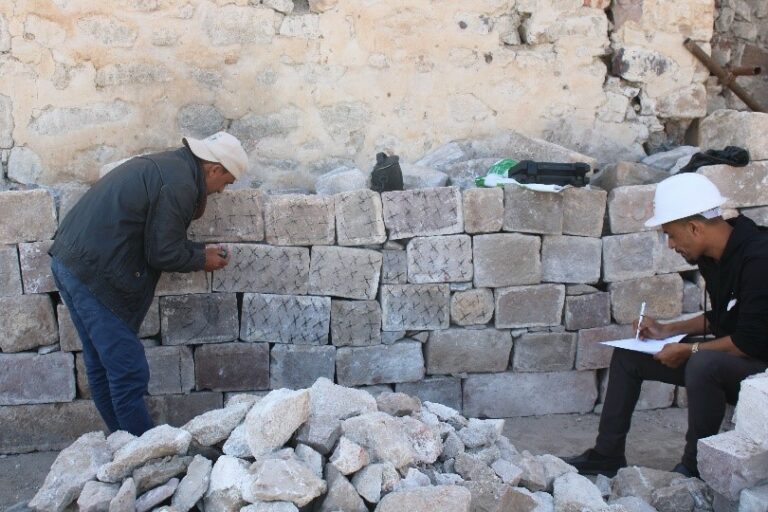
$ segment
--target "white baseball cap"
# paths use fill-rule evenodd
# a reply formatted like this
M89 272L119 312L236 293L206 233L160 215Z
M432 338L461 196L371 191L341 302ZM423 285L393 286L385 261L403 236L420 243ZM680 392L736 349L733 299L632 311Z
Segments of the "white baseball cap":
M721 195L718 188L705 176L694 173L681 173L664 180L657 185L654 200L654 215L644 223L646 227L653 227L701 213L705 218L714 218L721 215L721 206L728 200Z
M183 138L182 142L191 150L194 155L203 160L219 163L238 180L246 173L248 166L248 157L239 140L232 135L221 131L201 140L188 137Z

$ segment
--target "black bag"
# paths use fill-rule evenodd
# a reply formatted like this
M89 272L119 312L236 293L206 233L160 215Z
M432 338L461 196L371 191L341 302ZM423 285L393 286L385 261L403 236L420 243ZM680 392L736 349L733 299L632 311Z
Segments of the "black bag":
M591 171L590 165L585 163L567 163L537 162L530 160L523 160L518 163L508 171L508 177L514 179L522 184L538 184L581 187L588 184L589 178L585 175Z
M371 177L371 189L378 192L398 190L403 190L403 181L402 172L399 163L399 157L396 155L389 156L382 152L376 155L376 163L373 169Z

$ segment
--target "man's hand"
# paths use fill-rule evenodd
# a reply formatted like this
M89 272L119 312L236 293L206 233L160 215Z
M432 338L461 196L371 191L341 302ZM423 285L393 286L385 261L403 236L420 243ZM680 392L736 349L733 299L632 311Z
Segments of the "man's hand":
M662 364L671 368L678 368L688 360L692 353L691 348L691 344L687 343L670 343L665 345L661 351L654 355L654 359L658 361Z
M204 271L209 272L221 269L227 266L229 262L228 255L226 249L218 245L206 245L205 252L205 262Z
M663 339L669 337L667 325L659 323L651 317L645 316L641 322L639 334L641 339ZM633 332L637 332L639 318L633 322Z

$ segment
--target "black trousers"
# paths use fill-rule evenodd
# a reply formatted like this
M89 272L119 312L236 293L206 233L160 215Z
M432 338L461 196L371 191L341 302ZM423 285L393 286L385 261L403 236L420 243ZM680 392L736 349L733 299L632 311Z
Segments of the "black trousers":
M701 439L718 433L725 414L726 404L736 404L741 381L751 375L765 371L768 367L767 363L754 359L738 357L720 352L703 350L693 354L683 366L674 369L663 365L654 359L652 355L621 349L615 349L611 360L609 381L602 411L595 448L601 454L611 456L624 456L626 437L630 428L631 420L644 380L658 381L686 387L688 400L688 430L686 436L686 444L682 461L689 469L696 469L697 440Z

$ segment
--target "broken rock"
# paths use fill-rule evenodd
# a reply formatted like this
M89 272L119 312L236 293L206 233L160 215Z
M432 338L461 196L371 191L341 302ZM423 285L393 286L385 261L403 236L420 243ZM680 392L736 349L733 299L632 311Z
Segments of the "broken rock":
M309 392L305 390L292 391L285 389L279 389L271 392L255 405L248 414L245 420L247 441L253 456L258 457L280 447L290 439L293 434L309 417Z

